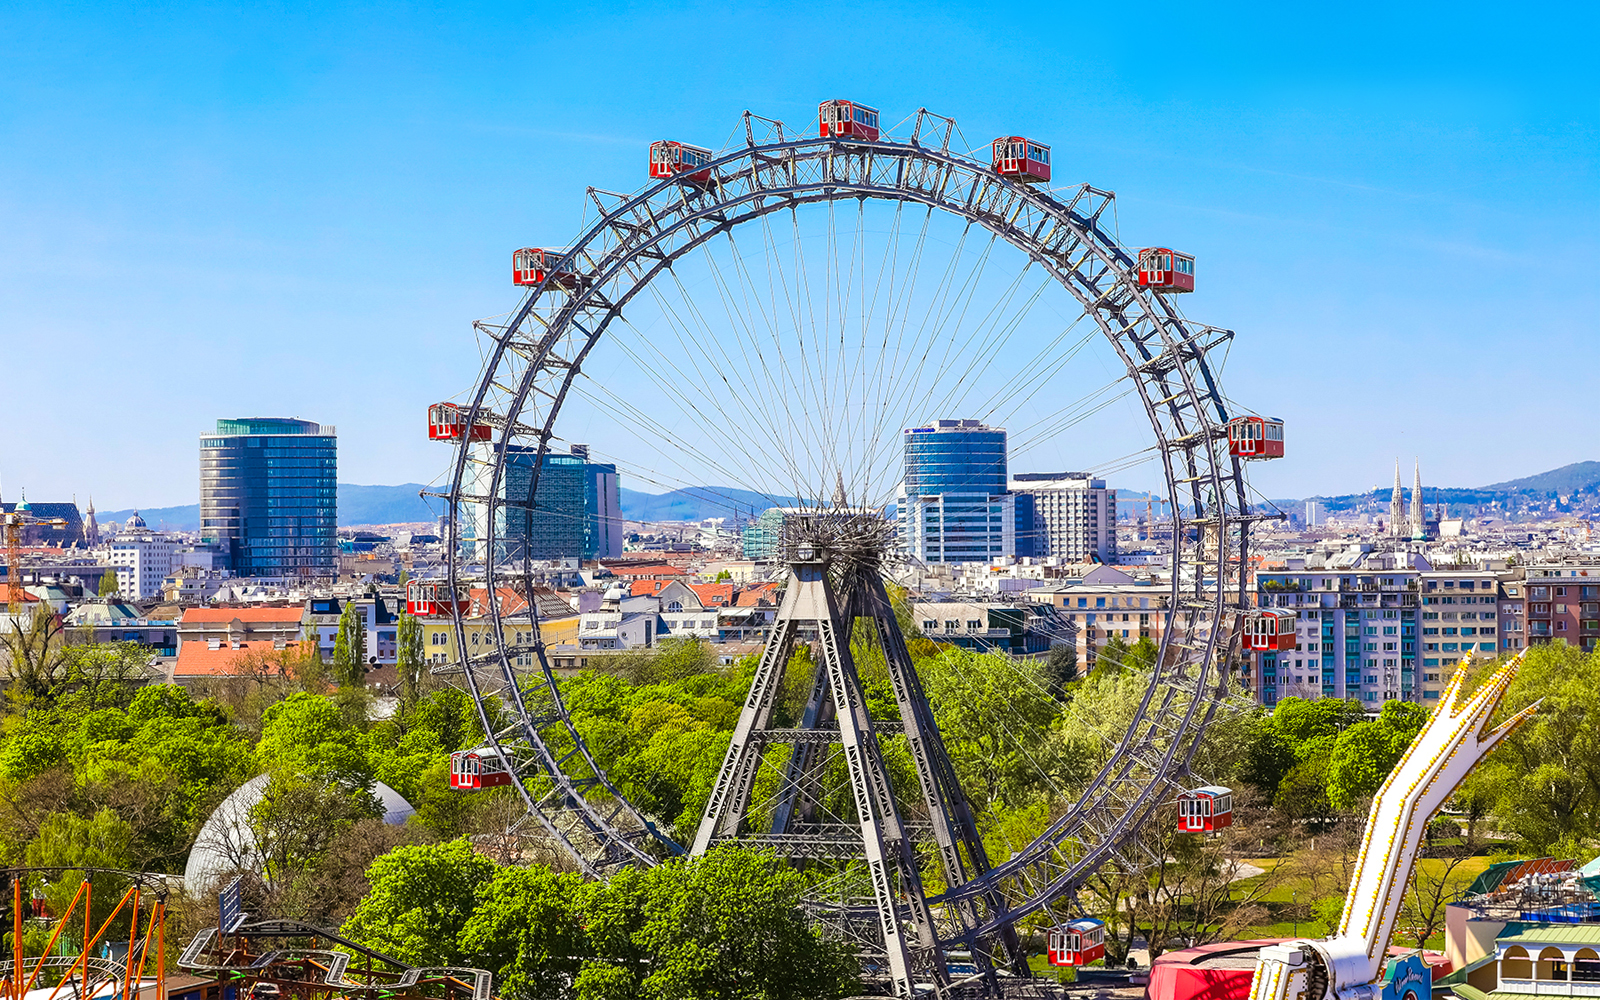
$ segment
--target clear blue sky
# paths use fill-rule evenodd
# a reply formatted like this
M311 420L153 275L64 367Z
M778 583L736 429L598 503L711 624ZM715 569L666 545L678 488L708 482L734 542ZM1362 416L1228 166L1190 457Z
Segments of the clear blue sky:
M1056 177L1117 190L1123 236L1195 251L1203 289L1183 303L1189 316L1240 332L1224 380L1231 397L1289 419L1293 458L1256 471L1256 486L1273 497L1362 488L1388 479L1394 456L1421 456L1429 484L1478 485L1600 455L1592 430L1599 342L1595 265L1600 207L1593 15L1579 7L1266 5L1210 15L1207 4L550 5L158 5L23 3L0 8L0 376L7 421L0 463L6 498L93 499L101 509L195 502L198 436L219 416L294 415L339 425L342 482L431 481L447 458L424 440L423 407L467 387L479 367L469 321L513 306L506 259L514 246L564 243L578 230L585 184L626 191L639 187L646 143L669 134L719 145L745 109L799 123L813 116L818 98L857 95L895 120L923 105L956 117L973 140L1016 131L1054 142Z

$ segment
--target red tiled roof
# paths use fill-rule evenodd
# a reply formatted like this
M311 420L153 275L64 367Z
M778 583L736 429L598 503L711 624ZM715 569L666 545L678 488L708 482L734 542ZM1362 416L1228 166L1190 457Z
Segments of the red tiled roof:
M704 605L708 607L724 606L733 603L734 586L730 583L710 583L708 584L689 584L690 589L694 591Z
M737 597L736 606L743 607L756 607L762 602L775 603L779 585L775 583L763 583L750 586L740 592Z
M577 613L566 599L553 589L536 585L534 592L537 614L542 621L566 617ZM527 612L527 602L516 588L507 586L496 588L499 601L499 613L503 616ZM469 594L471 603L467 613L470 618L488 615L487 588L471 588Z
M3 583L0 587L0 603L8 603L14 599L19 603L40 602L40 598L28 592L20 586L15 586L15 594L13 595L13 584Z
M630 596L636 597L641 596L654 596L674 581L654 579L634 580L630 588Z
M187 608L179 624L187 624L215 622L227 623L236 618L246 623L259 622L301 622L305 613L303 606L289 607L245 607Z
M208 640L188 640L180 643L178 659L174 669L174 676L221 676L232 675L237 672L237 659L251 652L272 652L276 649L272 640L245 641L240 643L237 649L224 642L216 649L211 649ZM284 643L283 649L291 650L299 644L293 642Z

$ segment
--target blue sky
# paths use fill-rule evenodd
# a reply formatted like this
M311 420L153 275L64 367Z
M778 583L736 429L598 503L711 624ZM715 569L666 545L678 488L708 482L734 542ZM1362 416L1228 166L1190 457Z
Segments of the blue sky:
M1116 190L1123 237L1196 252L1201 290L1183 303L1188 316L1239 331L1223 380L1231 398L1289 419L1291 459L1253 470L1256 487L1272 497L1353 490L1387 480L1395 456L1421 456L1428 483L1474 486L1600 456L1590 431L1599 347L1595 269L1600 203L1592 14L1570 7L1256 6L1202 14L1207 5L799 4L747 5L119 5L19 3L0 9L0 393L9 403L0 466L6 497L94 499L101 509L194 502L198 436L221 415L299 415L339 426L342 482L429 482L448 458L424 439L423 407L464 390L479 368L469 322L513 307L505 264L516 245L560 245L579 230L585 185L625 191L640 187L646 144L669 134L720 146L745 109L803 124L822 97L858 96L893 121L921 106L955 117L973 142L1016 131L1054 143L1056 177Z

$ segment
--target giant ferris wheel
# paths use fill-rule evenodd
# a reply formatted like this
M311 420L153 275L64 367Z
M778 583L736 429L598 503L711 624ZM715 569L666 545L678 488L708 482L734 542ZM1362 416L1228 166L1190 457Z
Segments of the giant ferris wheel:
M1006 965L1025 970L1014 928L1023 918L1074 907L1076 890L1103 866L1139 866L1137 830L1186 783L1199 738L1228 694L1227 662L1240 633L1250 513L1243 459L1281 449L1281 426L1234 412L1216 377L1231 331L1186 320L1173 294L1194 289L1194 259L1166 248L1126 248L1118 233L1113 193L1088 186L1052 187L1051 148L1024 137L1004 137L968 153L955 121L923 111L883 128L876 108L830 100L803 134L748 112L720 152L668 140L650 147L648 186L630 195L589 188L585 228L561 249L524 248L514 255L514 281L526 290L513 312L475 324L485 353L481 378L467 397L433 408L431 433L457 442L444 500L454 536L437 611L456 618L457 679L475 698L488 739L472 765L513 788L522 805L521 831L556 848L592 877L733 841L757 844L838 873L815 892L813 916L856 940L866 961L904 996L924 985L955 992L945 955L970 950L980 986ZM1159 652L1130 724L1107 738L1103 762L1040 835L992 858L944 746L882 580L899 550L885 508L900 504L902 430L958 414L1011 428L1011 452L1112 473L1138 469L1171 500L1171 541ZM691 839L622 795L570 717L539 629L537 527L554 517L535 502L540 476L558 475L562 455L593 451L642 484L698 490L703 499L788 509L778 552L787 572L783 599L707 809ZM881 651L893 696L895 718L867 711L852 640ZM801 711L776 711L797 642L815 650ZM482 589L489 645L467 646L468 588ZM883 753L893 740L915 777L891 780ZM821 776L843 768L849 794L823 802Z

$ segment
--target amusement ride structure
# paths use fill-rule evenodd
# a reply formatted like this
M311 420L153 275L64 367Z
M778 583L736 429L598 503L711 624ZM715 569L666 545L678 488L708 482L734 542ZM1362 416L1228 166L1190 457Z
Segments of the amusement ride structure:
M1204 784L1188 772L1200 738L1230 692L1227 665L1249 611L1244 587L1249 526L1262 517L1248 502L1245 460L1282 455L1282 422L1240 413L1221 393L1217 368L1232 331L1186 320L1172 295L1194 290L1194 258L1167 248L1125 248L1117 233L1113 193L1088 186L1051 188L1051 147L1012 135L962 154L955 121L918 110L896 135L864 104L826 101L808 134L746 112L734 141L719 152L670 140L651 146L647 187L628 196L589 188L591 222L563 249L517 249L512 278L524 295L509 315L476 323L485 357L478 385L462 399L430 408L429 436L455 444L444 505L452 543L446 580L413 582L414 607L455 620L456 664L444 668L477 699L487 742L457 759L451 784L464 790L508 785L526 806L520 829L594 877L735 841L768 847L826 873L807 905L814 918L858 943L865 963L901 994L995 989L1002 968L1027 974L1016 927L1025 918L1068 929L1080 886L1100 868L1149 865L1136 831L1180 792ZM1067 808L1033 841L991 858L935 723L883 580L900 549L888 505L899 477L896 431L962 408L1022 420L1045 440L1124 398L1136 399L1154 441L1102 468L1157 462L1172 503L1172 548L1158 653L1130 726L1105 736L1104 759ZM685 474L748 482L787 511L777 556L789 569L782 601L702 821L688 844L620 792L570 717L537 620L539 482L552 471L574 405L635 428L653 454L674 457ZM869 712L858 661L862 648L881 656L892 693L893 717ZM1063 367L1094 341L1111 382L1080 397ZM605 385L621 366L650 381L684 418L668 427L662 407ZM893 783L883 748L901 739L916 780ZM487 645L469 645L462 621L476 603L490 621ZM1208 788L1202 829L1221 829L1227 789ZM821 776L843 764L849 795L824 801ZM978 974L952 982L949 952L971 952ZM810 645L809 676L784 683L798 643ZM782 691L808 691L798 714L777 709ZM649 469L631 474L666 486L667 474Z
M1337 933L1323 940L1292 940L1261 949L1250 989L1251 1000L1429 1000L1433 994L1431 972L1418 952L1386 962L1387 951L1428 823L1480 760L1538 710L1537 702L1510 716L1492 730L1489 723L1519 669L1522 653L1481 681L1469 697L1462 692L1470 673L1470 656L1453 676L1436 709L1374 797Z

